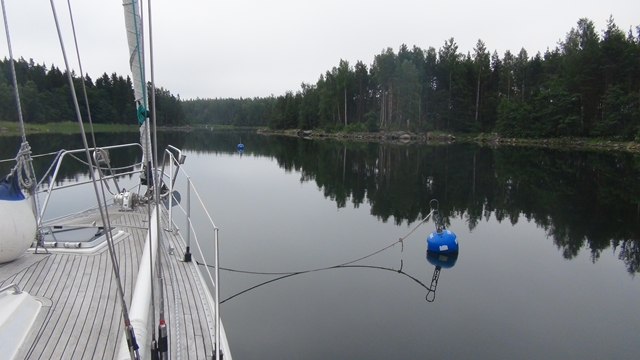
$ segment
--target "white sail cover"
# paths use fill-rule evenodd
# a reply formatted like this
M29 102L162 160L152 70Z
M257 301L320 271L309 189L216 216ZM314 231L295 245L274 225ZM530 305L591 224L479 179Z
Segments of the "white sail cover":
M144 65L143 46L143 29L140 14L140 9L138 0L123 0L123 4L129 51L129 63L132 75L134 90L135 102L138 118L140 125L141 144L143 148L143 165L152 161L151 152L151 142L148 121L146 122L148 106Z

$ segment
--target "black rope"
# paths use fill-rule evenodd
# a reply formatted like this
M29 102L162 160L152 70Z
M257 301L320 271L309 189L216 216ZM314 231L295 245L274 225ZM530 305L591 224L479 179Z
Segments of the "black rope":
M336 265L313 269L299 271L287 272L261 272L226 268L220 267L220 270L239 273L259 275L292 275L311 272L324 270L342 267L355 263L373 256L386 250L392 247L398 243L402 244L402 251L403 249L403 241L409 236L423 223L432 215L433 211L431 211L426 217L411 230L408 234L387 246L379 250L367 255L351 261ZM205 265L202 263L196 260L197 265ZM216 268L212 265L207 265L205 266L212 268Z
M426 289L428 290L430 289L426 285L416 278L400 270L376 266L360 265L340 265L321 269L317 269L306 271L292 273L273 279L269 280L246 289L231 296L221 301L220 304L222 304L240 295L257 288L279 280L298 275L324 270L343 268L367 268L383 270L391 271L397 273L404 275L408 277ZM226 270L227 269L219 268L222 270Z
M289 272L261 272L242 270L226 268L220 267L220 270L239 273L259 275L292 275L311 272L325 270L334 268L343 267L370 257L390 248L397 244L399 241L391 244L382 249L370 254L360 258L344 263L336 265L313 269L299 271ZM206 264L196 261L197 265L204 265ZM206 265L206 266L212 268L216 267L212 265Z

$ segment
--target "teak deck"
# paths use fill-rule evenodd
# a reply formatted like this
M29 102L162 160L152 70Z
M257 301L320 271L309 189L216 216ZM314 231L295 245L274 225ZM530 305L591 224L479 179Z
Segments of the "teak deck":
M38 298L43 304L32 331L16 358L35 359L111 359L117 355L119 342L123 336L123 319L117 286L107 246L92 254L79 253L70 248L61 253L53 252L46 254L40 248L37 254L28 253L13 262L0 265L0 287L13 283L18 284L22 290ZM185 248L183 241L170 231L161 230L165 245L161 257L164 282L165 316L169 328L170 358L202 359L212 355L215 324L213 311L204 300L209 295L195 262L186 263L182 261ZM147 231L148 218L146 206L141 206L133 212L121 212L115 207L109 208L111 224L126 233L115 237L114 249L117 256L126 303L130 304ZM86 213L79 217L70 218L55 225L88 225L98 218L97 213ZM164 210L161 221L163 229L168 228ZM160 305L156 301L156 315Z

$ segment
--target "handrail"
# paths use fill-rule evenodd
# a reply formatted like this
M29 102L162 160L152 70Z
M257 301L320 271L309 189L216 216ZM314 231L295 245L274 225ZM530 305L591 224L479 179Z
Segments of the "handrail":
M160 171L160 178L168 177L170 179L169 184L169 188L168 190L170 195L168 199L169 201L168 213L169 215L169 220L168 222L169 228L165 229L167 231L173 231L172 205L173 197L173 190L180 166L185 162L186 156L182 154L181 150L171 145L168 145L163 154L162 167ZM170 174L165 174L166 156L169 155ZM178 155L179 158L177 159L170 150L174 150ZM174 172L173 168L174 162L177 166L175 172Z
M80 181L67 184L58 186L53 189L54 190L59 190L72 187L88 184L93 182L91 180L87 180L85 181ZM134 171L122 172L124 173L119 173L116 175L111 175L103 177L103 180L110 180L110 179L134 174L139 173L142 171L140 170L132 170ZM36 193L40 194L43 193L48 192L48 189L46 190L37 191Z
M171 145L168 145L163 154L162 168L160 172L161 177L166 175L164 171L166 162L166 157L168 153L169 156L170 164L169 199L169 222L168 222L170 228L165 230L169 231L173 231L172 208L171 204L173 200L173 190L177 176L179 172L181 165L184 164L186 157L181 150ZM177 159L170 150L172 150L177 153L178 157ZM173 169L174 163L176 164L176 170Z
M172 188L174 184L177 177L178 171L180 169L180 165L184 164L186 157L181 150L171 145L168 145L164 152L163 157L161 173L164 175L164 170L166 162L166 155L168 154L171 160L170 164L172 167L175 161L177 167L174 173L172 168L171 175L170 179L171 179L170 185ZM176 158L170 150L172 150L177 153L178 157Z
M14 288L14 295L17 295L22 293L20 287L16 284L13 283L0 288L0 293L2 293L12 288Z
M57 163L55 167L55 170L49 183L49 188L45 191L41 191L40 193L47 192L44 202L37 220L38 227L40 227L52 192L66 187L76 186L89 183L92 181L89 181L62 186L55 186L58 174L63 160L66 155L85 152L85 149L77 149L75 150L63 150L57 158ZM129 144L124 144L102 147L99 149L107 150L120 148L133 147L138 146L142 152L142 146L138 143L127 143ZM131 172L120 174L117 176L126 175L129 173L133 174L140 171L131 171ZM95 166L92 166L92 171L93 169Z

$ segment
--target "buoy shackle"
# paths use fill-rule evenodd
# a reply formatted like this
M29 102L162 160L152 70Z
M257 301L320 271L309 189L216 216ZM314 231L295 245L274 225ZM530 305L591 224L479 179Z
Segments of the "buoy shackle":
M436 232L440 235L443 231L445 227L444 226L442 217L440 215L438 210L436 209L434 210L433 211L433 217L436 227Z
M444 225L442 219L442 218L439 213L439 201L436 199L431 199L429 203L429 204L434 221L436 225L436 233L441 234L444 229Z

